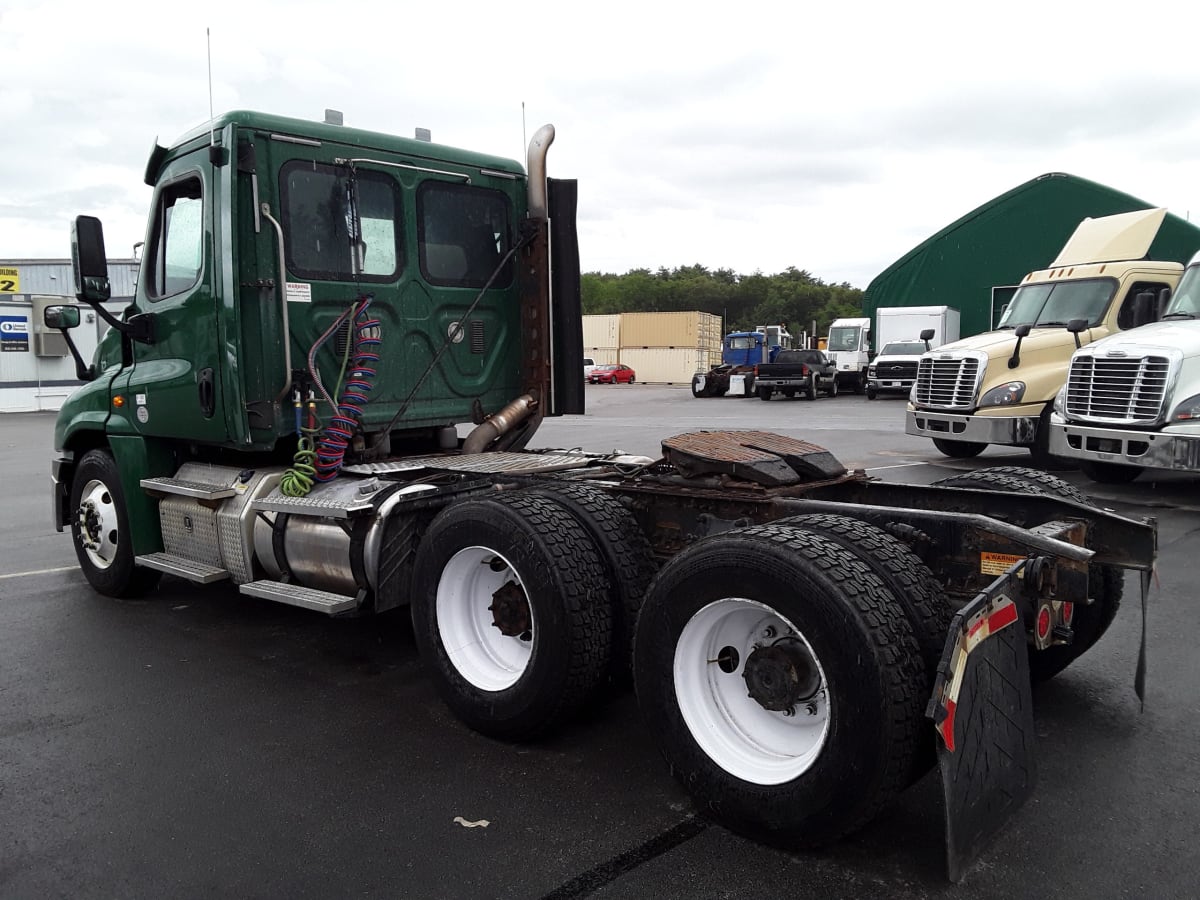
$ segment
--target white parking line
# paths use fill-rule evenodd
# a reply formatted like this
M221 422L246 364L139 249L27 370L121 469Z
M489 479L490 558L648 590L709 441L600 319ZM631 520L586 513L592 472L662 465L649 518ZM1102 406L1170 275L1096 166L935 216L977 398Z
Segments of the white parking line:
M889 469L901 468L927 465L927 463L921 462L913 462L911 463L897 464L884 466L868 467L865 471L879 471Z
M79 569L77 565L69 565L60 567L5 574L0 574L0 580L16 578L37 575L57 573Z

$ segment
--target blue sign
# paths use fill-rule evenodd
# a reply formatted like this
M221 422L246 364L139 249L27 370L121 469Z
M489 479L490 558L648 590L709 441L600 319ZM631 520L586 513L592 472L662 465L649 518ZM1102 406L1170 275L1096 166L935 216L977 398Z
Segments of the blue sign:
M0 352L29 352L29 324L27 316L0 316Z

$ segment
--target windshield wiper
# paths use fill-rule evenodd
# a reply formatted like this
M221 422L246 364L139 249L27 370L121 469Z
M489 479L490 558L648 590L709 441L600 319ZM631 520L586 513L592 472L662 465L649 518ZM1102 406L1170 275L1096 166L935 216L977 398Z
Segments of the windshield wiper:
M1069 323L1060 321L1045 321L1036 323L1035 327L1066 327Z
M1188 312L1176 311L1178 312L1169 313L1162 316L1160 320L1165 320L1178 318L1187 319L1195 319L1196 315Z

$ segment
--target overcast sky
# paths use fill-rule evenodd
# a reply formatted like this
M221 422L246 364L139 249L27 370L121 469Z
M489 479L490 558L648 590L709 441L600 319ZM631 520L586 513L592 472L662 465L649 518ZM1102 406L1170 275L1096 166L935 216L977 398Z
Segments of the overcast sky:
M846 3L723 3L587 2L327 3L211 0L205 4L0 0L0 259L68 257L70 218L81 212L102 217L110 257L125 256L142 235L151 192L141 178L154 137L166 144L209 117L205 27L212 31L213 102L217 112L241 107L318 120L327 106L344 111L346 125L410 135L417 126L429 128L437 142L523 159L522 101L527 135L551 121L559 133L548 160L551 175L579 178L582 268L610 272L693 264L772 273L796 265L825 280L861 286L920 241L974 207L1040 174L1059 170L1109 185L1185 217L1200 216L1200 70L1195 49L1200 12L1187 3Z

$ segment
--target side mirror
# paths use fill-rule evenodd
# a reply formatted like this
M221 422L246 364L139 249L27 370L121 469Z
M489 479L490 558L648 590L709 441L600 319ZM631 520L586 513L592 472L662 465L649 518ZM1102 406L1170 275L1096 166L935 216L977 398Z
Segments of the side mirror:
M931 349L930 342L933 338L936 332L935 329L925 329L920 332L919 338L925 343L926 352Z
M1008 368L1012 369L1017 368L1020 364L1020 349L1023 339L1031 332L1032 328L1031 324L1026 323L1017 326L1014 331L1017 341L1012 355L1008 361Z
M111 295L102 226L100 220L91 216L77 216L72 226L71 245L76 295L79 300L93 304L108 301Z
M1158 293L1157 319L1160 319L1168 306L1172 293L1170 288L1162 288Z
M61 330L71 329L79 326L81 320L79 307L74 306L51 306L45 308L43 312L43 322L46 327Z
M1158 309L1158 298L1155 292L1146 291L1138 293L1134 299L1133 316L1133 327L1138 327L1156 321Z
M1076 348L1079 349L1081 345L1079 334L1089 328L1087 319L1079 318L1069 320L1066 327L1068 332L1073 334Z

